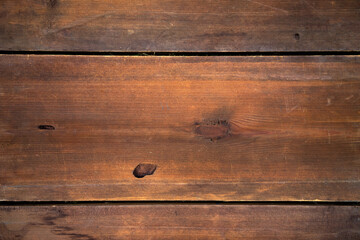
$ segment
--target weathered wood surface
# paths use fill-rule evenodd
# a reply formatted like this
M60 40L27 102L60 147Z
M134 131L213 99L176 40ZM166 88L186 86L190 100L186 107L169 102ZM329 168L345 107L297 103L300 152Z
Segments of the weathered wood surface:
M219 200L223 201L262 200L318 200L351 201L360 200L360 62L358 56L270 57L101 57L79 56L18 56L1 55L0 63L0 199L4 201L63 200Z
M232 52L245 51L349 51L360 50L360 1L356 0L215 0L116 0L1 0L0 5L0 50L57 51L120 51L124 52L139 51L188 51L221 52L228 51Z
M6 206L0 207L0 239L24 239L28 240L57 239L82 239L86 240L107 239L225 239L275 239L279 240L302 239L312 240L327 239L351 240L360 239L360 210L358 206L295 206L287 205L283 206L269 205L174 205L164 204L162 205L78 205L36 206Z

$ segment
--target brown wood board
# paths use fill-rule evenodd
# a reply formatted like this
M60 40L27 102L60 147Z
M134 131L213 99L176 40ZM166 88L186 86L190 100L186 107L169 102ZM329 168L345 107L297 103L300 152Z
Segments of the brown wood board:
M0 200L5 201L23 201L164 200L275 201L358 201L360 197L360 122L360 62L358 56L258 57L130 57L1 55L0 63ZM133 173L145 177L136 178Z
M0 50L17 51L107 51L134 52L142 51L197 52L216 52L307 51L360 51L360 1L356 0L245 0L135 0L131 1L125 0L17 0L1 0L0 5Z
M175 205L164 204L160 205L72 205L42 206L0 206L0 239L60 239L85 239L89 240L104 239L236 239L310 239L328 239L350 240L360 239L360 210L358 206L303 206L249 205Z

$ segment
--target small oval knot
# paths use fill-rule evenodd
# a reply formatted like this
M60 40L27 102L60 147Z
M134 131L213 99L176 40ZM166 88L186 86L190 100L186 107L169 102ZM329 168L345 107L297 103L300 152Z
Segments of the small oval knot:
M137 166L133 171L133 175L138 178L142 178L146 176L147 175L152 175L155 171L157 167L157 165L153 164L142 163L138 165Z

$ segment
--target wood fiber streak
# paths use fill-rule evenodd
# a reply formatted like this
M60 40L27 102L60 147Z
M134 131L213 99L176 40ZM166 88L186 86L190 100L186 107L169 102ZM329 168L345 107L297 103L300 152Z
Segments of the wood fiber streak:
M292 239L325 240L350 240L360 239L360 210L358 206L297 206L253 205L165 205L100 205L14 206L0 207L0 239L25 239L29 240L50 239L82 239L87 240L116 239L264 239L288 240Z
M356 0L224 0L116 0L1 0L0 5L0 50L17 51L117 51L126 52L149 51L160 51L179 52L183 51L202 52L293 51L360 51L360 1Z
M1 55L0 63L0 200L7 201L137 200L212 200L229 201L306 200L359 201L360 197L360 64L358 56L266 57L118 57ZM143 172L144 178L136 178L133 173L138 164L144 164Z

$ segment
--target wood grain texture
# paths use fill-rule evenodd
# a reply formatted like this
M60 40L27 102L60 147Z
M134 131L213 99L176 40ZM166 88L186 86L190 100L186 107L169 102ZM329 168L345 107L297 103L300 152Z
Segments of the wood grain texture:
M360 201L360 62L358 56L270 57L118 57L1 55L0 60L0 199L4 201L139 200L219 200L224 201L311 200ZM153 168L143 167L144 178L136 178L133 174L139 164Z
M162 205L89 205L25 206L7 206L0 207L0 238L4 240L13 239L35 240L50 239L77 239L81 240L114 239L259 239L275 239L280 240L284 239L330 240L334 239L345 240L355 240L360 239L360 210L358 206L295 206L287 205L283 206L269 205L174 205L164 204Z
M119 51L123 52L142 51L193 51L197 52L280 51L360 51L360 1L356 0L215 0L135 0L131 1L125 0L1 0L0 5L0 50L56 51Z

